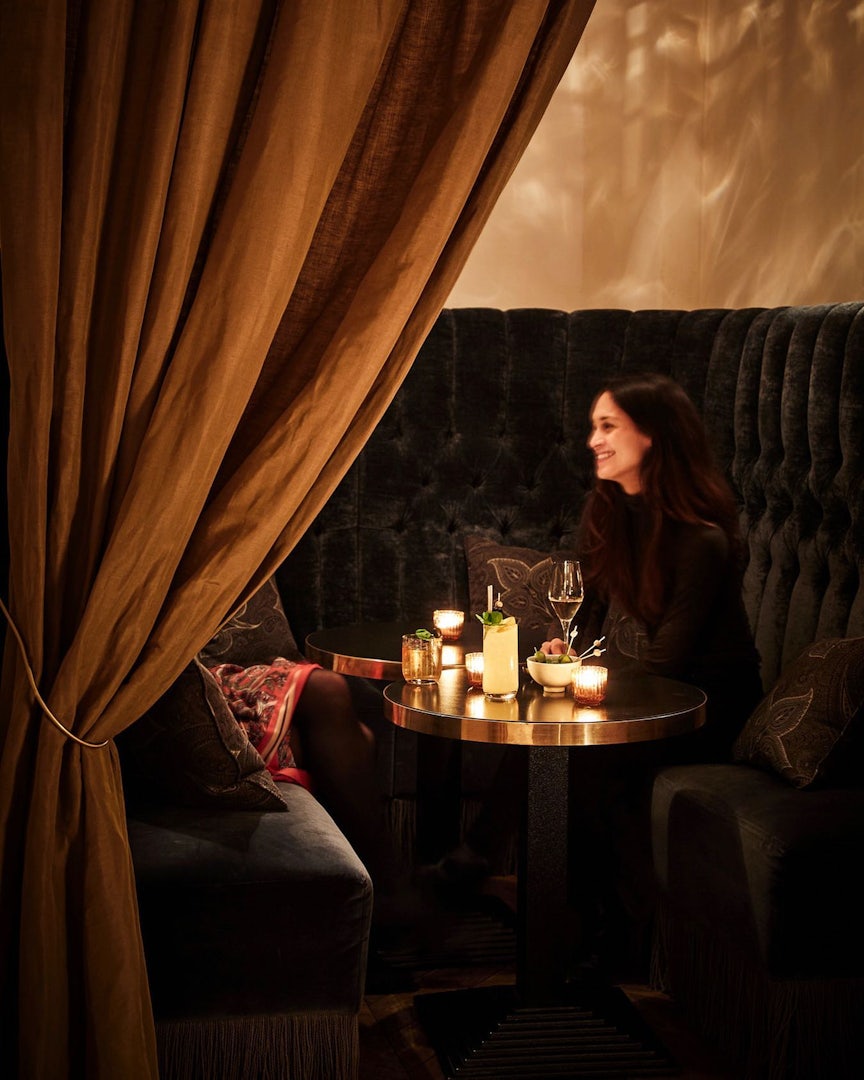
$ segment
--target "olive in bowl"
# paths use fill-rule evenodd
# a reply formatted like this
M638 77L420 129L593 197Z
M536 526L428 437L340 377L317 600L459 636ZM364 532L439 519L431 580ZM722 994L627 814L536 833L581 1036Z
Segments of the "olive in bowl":
M548 693L562 692L571 684L572 672L579 666L580 661L573 656L559 655L548 655L538 651L526 660L529 673L534 681Z

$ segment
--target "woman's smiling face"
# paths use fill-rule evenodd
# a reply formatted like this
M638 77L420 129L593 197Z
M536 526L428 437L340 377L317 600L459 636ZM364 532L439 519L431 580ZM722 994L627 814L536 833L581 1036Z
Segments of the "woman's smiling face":
M620 409L610 391L604 391L597 399L591 412L591 430L587 444L594 456L596 477L600 479L618 483L627 494L638 494L641 490L641 465L645 454L652 444L651 439L640 430L627 413Z

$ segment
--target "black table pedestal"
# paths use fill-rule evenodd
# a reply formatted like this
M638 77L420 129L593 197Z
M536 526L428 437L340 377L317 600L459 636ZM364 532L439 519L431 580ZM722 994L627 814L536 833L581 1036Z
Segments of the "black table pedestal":
M680 1070L619 988L570 988L558 1003L532 1007L521 1003L516 988L503 986L416 995L415 1010L446 1077L479 1080L537 1080L541 1078L639 1078L676 1076Z
M569 768L569 747L530 747L525 749L526 763L525 801L520 839L517 890L517 989L525 1005L545 1004L559 999L566 982L569 908L567 903Z
M620 988L568 981L569 912L567 898L569 774L569 747L529 747L524 750L526 774L524 816L520 839L518 882L517 985L490 987L416 995L415 1009L446 1076L482 1080L552 1077L610 1077L631 1078L673 1076L679 1071Z

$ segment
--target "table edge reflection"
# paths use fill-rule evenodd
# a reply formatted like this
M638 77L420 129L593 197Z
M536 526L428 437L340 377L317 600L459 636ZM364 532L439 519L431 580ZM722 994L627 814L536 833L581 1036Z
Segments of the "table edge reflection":
M644 676L618 680L611 672L606 702L590 708L576 703L571 693L546 694L536 684L523 682L514 702L490 702L479 689L470 688L464 669L445 670L438 684L415 686L396 681L384 688L384 713L394 725L412 731L465 741L505 745L544 746L614 745L657 740L691 732L705 724L706 694L692 685L657 676Z

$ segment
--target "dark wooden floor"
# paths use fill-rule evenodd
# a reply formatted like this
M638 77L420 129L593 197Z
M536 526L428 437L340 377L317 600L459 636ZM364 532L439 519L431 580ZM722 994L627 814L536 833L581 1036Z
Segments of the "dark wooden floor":
M436 1055L418 1021L414 1006L415 995L445 990L513 983L513 965L490 964L483 966L440 968L414 973L415 988L366 995L360 1015L360 1080L445 1080ZM622 988L679 1067L678 1080L736 1080L732 1073L724 1069L684 1022L674 1004L665 996L640 985L622 984ZM499 884L499 892L506 896L513 883L503 878Z

